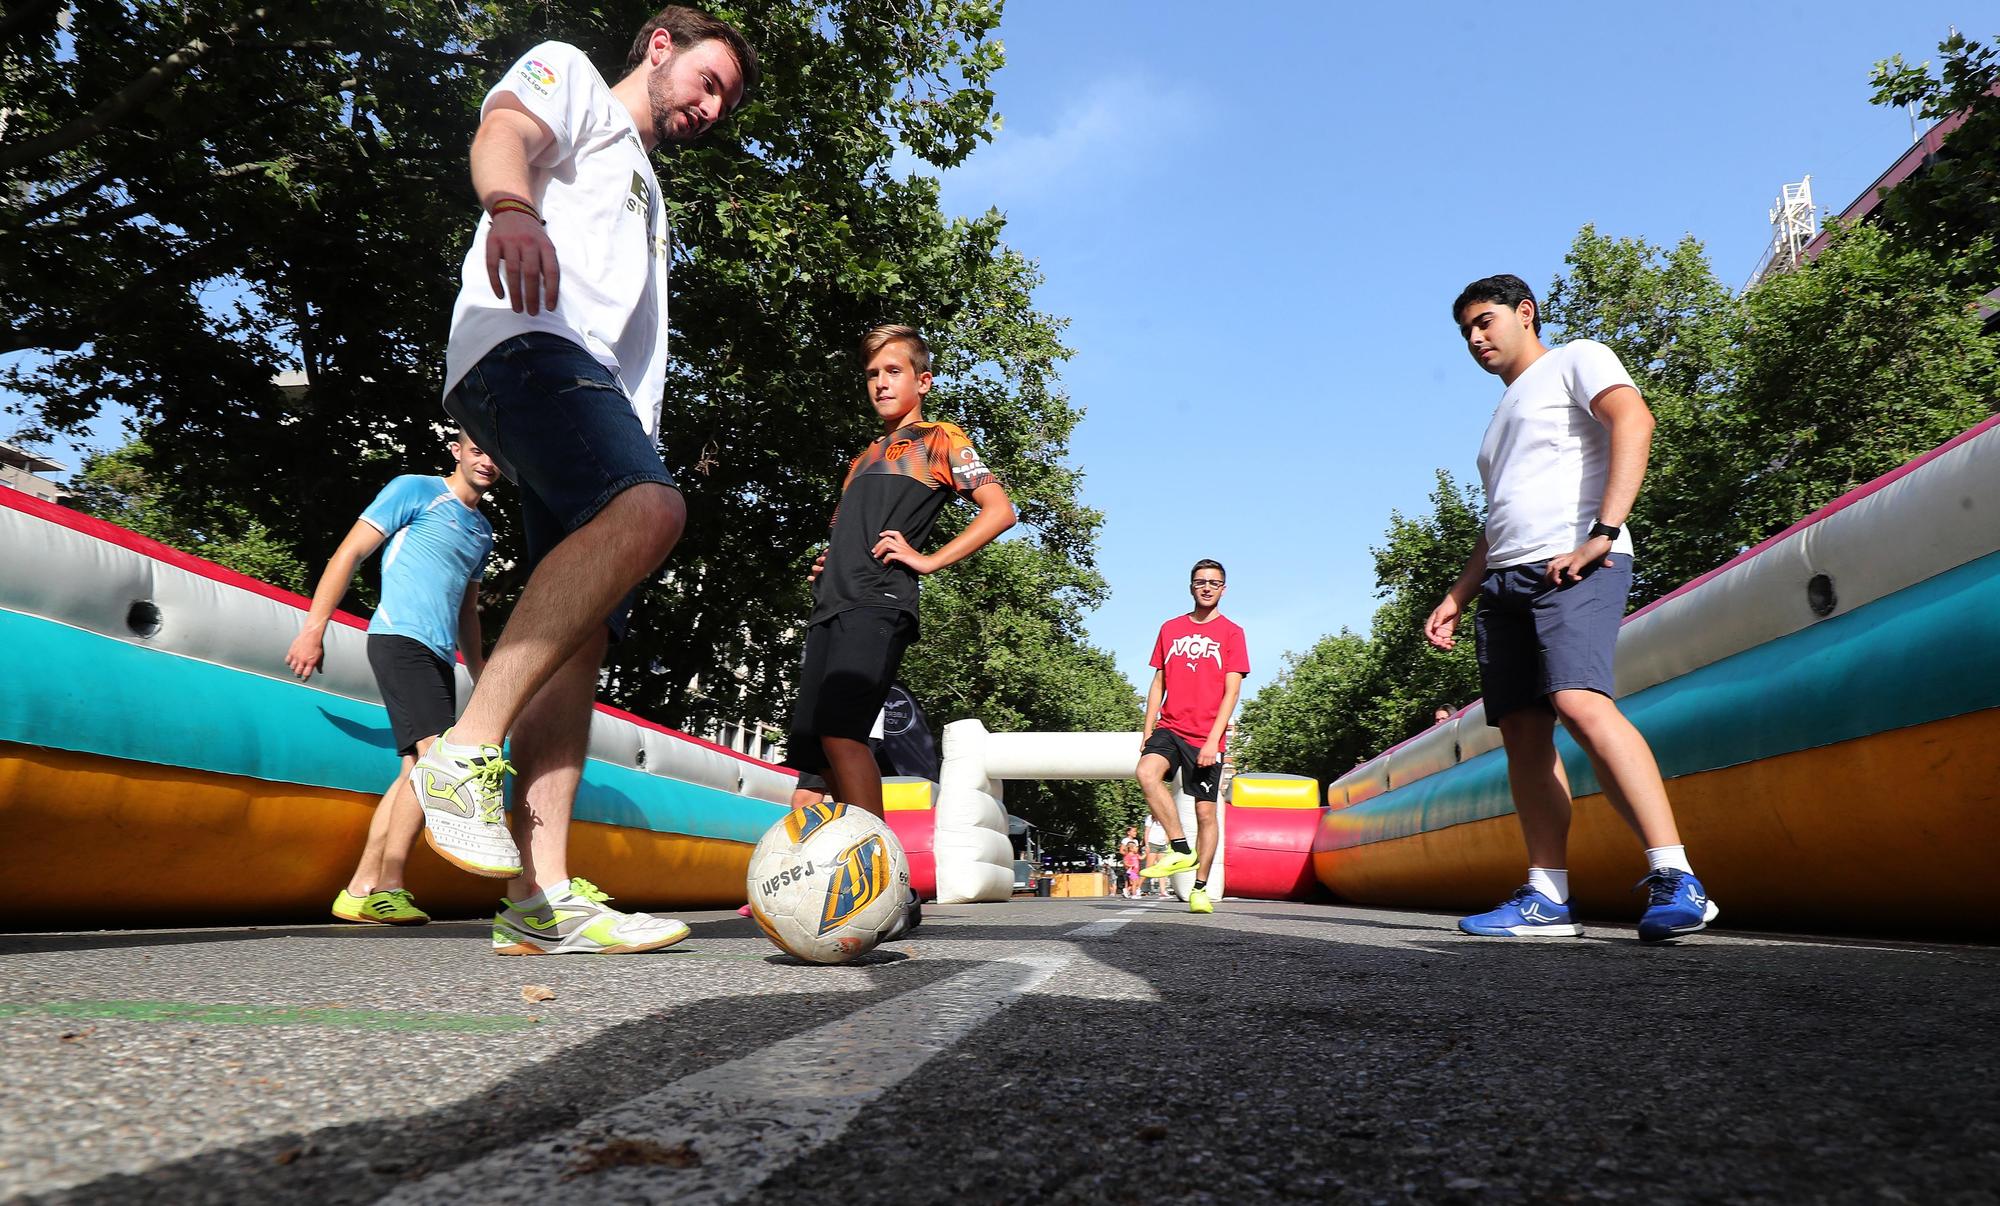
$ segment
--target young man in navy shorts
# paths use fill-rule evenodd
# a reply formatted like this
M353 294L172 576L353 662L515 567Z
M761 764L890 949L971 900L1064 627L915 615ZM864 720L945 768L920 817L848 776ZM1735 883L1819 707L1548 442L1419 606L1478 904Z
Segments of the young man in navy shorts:
M496 954L617 954L659 949L687 937L681 922L611 909L605 894L566 865L570 818L585 759L594 695L607 642L622 635L637 592L679 540L686 510L656 446L667 362L667 297L671 234L651 153L665 145L694 141L737 106L757 76L757 57L735 29L693 9L666 7L639 31L617 84L608 83L577 47L550 41L531 48L487 95L471 150L471 179L485 213L464 264L448 342L444 406L519 487L528 582L462 716L411 772L432 848L464 870L511 880L491 933ZM502 807L508 735L519 776L512 832Z
M1496 909L1461 920L1460 929L1481 936L1576 936L1583 932L1570 913L1566 849L1573 802L1553 733L1558 718L1588 756L1609 802L1646 846L1648 903L1638 927L1641 940L1660 941L1700 930L1719 913L1690 866L1656 762L1647 742L1614 703L1613 659L1631 580L1632 539L1624 529L1646 469L1654 420L1617 355L1600 343L1580 339L1551 349L1541 342L1539 304L1521 278L1502 274L1471 283L1453 303L1453 316L1474 360L1507 387L1485 434L1478 461L1487 499L1487 526L1463 572L1425 623L1430 643L1449 650L1463 609L1477 596L1476 638L1487 722L1501 729L1512 795L1530 862L1527 882Z

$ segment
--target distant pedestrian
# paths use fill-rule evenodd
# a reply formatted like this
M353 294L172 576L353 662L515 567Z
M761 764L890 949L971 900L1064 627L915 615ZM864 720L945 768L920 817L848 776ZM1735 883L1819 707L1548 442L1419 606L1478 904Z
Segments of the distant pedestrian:
M1136 826L1128 826L1126 833L1119 846L1120 872L1121 884L1125 885L1122 895L1133 898L1137 898L1141 874L1141 847Z

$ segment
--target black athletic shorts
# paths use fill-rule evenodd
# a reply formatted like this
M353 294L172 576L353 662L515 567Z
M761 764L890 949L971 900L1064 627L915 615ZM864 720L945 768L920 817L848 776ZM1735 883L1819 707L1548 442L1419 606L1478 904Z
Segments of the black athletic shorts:
M787 764L802 771L823 771L828 764L819 740L825 736L868 742L905 651L915 637L914 616L899 609L870 607L843 611L808 628L797 699L787 738Z
M1166 779L1172 780L1178 775L1182 786L1195 800L1213 802L1218 798L1221 767L1221 759L1211 766L1201 767L1198 763L1200 747L1160 726L1145 743L1141 754L1157 754L1169 763Z
M452 724L456 716L455 693L455 667L424 644L411 638L390 634L371 634L367 639L368 658L390 718L393 737L399 754L415 755L417 741L438 737Z

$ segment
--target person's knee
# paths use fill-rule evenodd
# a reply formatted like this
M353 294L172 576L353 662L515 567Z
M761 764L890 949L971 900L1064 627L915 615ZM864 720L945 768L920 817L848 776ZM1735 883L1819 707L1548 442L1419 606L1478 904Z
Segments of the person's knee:
M686 525L686 501L677 488L654 482L642 482L620 493L599 515L614 517L621 531L629 534L634 560L645 564L642 572L649 572L663 561L676 545Z
M1588 747L1615 735L1624 728L1625 722L1614 701L1598 692L1586 689L1557 691L1551 698L1556 714L1564 726L1579 743Z

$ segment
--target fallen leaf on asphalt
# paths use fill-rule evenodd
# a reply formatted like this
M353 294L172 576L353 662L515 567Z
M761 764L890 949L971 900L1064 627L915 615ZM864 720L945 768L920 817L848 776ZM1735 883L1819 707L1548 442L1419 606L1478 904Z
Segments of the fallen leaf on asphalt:
M553 1000L556 996L555 992L547 986L531 984L524 986L521 990L521 998L526 1002L532 1003Z
M1166 1139L1168 1135L1168 1129L1165 1125L1157 1123L1149 1123L1139 1128L1136 1133L1136 1137L1142 1141L1155 1142Z
M86 1038L95 1033L97 1027L93 1026L80 1031L65 1032L59 1036L59 1041L70 1042L76 1041Z
M568 1179L617 1167L644 1166L660 1166L682 1169L700 1166L702 1160L691 1141L685 1140L670 1146L643 1139L618 1138L584 1154L583 1158L564 1176Z

